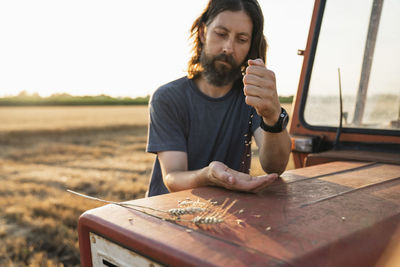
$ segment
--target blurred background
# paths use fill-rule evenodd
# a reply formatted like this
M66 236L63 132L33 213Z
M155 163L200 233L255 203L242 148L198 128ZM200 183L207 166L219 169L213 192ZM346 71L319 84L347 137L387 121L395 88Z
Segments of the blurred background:
M23 90L31 94L36 93L42 96L48 96L55 93L68 93L74 95L95 95L104 94L112 96L145 96L151 94L158 86L185 75L191 47L188 38L191 25L200 14L207 4L206 0L189 1L175 0L164 1L160 0L135 2L126 0L113 1L97 0L78 0L64 1L42 0L34 1L17 0L13 1L0 1L0 34L2 38L0 45L0 96L14 95ZM297 49L304 49L313 5L313 0L296 1L292 0L259 0L265 16L265 34L269 43L268 67L277 73L279 93L286 96L295 94L302 60L297 54Z

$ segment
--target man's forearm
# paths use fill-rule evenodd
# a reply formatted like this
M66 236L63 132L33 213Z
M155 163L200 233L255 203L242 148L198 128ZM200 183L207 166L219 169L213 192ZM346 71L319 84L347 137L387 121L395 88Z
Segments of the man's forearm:
M270 133L262 130L263 140L261 146L259 150L259 157L260 163L265 172L270 173L275 173L282 174L286 168L288 162L291 149L291 143L289 135L286 129L280 133Z
M164 177L164 183L169 191L174 192L194 188L208 185L208 166L199 170L189 171L177 171L169 173Z
M265 175L254 177L244 173L239 172L229 168L228 166L221 162L217 161L213 161L205 168L193 171L177 171L169 173L164 177L164 182L171 193L172 192L204 186L217 186L233 190L249 192L257 192L263 189L272 183L277 178L276 174Z

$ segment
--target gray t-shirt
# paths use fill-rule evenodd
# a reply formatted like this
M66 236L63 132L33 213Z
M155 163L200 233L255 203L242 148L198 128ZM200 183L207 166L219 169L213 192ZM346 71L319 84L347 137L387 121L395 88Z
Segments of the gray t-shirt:
M213 98L203 94L191 79L184 77L159 87L152 96L149 105L150 117L147 148L147 152L156 153L162 151L182 151L188 154L188 170L196 170L208 166L211 161L219 161L236 170L248 173L251 157L249 140L260 124L260 118L253 108L246 104L242 82L239 80L227 94L219 98ZM163 182L160 165L157 156L152 171L148 195L152 196L169 193Z

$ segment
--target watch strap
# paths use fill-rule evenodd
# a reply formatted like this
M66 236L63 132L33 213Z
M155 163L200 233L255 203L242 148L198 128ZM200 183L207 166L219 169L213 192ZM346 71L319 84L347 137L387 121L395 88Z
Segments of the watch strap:
M281 112L279 116L278 121L272 126L265 124L261 116L261 118L260 127L265 131L272 133L279 133L286 129L288 119L288 115L285 109L281 107Z

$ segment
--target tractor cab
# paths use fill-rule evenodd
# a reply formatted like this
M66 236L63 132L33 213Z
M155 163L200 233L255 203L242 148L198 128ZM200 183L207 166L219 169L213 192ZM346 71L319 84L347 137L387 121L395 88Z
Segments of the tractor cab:
M293 109L290 133L293 138L293 156L296 168L304 167L338 160L367 161L400 164L400 49L400 29L400 6L397 0L337 1L316 1L306 49L298 51L304 58L300 82Z

